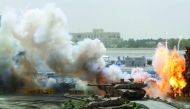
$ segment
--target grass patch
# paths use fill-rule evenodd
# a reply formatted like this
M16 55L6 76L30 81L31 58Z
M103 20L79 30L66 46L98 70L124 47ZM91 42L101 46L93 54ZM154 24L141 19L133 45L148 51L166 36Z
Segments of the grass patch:
M76 100L65 100L64 102L63 100L62 106L61 104L62 109L79 109L87 105L86 104L86 103L82 101Z

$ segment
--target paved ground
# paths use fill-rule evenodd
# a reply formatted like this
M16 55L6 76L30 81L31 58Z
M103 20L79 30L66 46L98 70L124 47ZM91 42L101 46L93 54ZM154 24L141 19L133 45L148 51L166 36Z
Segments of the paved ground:
M135 102L146 105L148 107L151 109L176 109L176 108L165 103L151 100L137 100L139 101L135 101Z
M59 96L45 97L47 96L0 96L0 109L61 109L61 104L64 99L65 98L63 98Z

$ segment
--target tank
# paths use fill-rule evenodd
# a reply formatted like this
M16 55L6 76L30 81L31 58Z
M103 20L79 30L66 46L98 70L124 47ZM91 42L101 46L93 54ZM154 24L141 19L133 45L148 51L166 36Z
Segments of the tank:
M121 107L117 109L133 109L134 109L132 105L126 105L128 104L124 105L126 102L130 102L125 99L120 97L116 97L116 98L105 99L101 101L92 101L87 104L86 109L96 109L102 107L100 108L107 109L116 109L118 108L116 107Z
M106 95L110 97L120 97L130 99L141 99L145 96L146 92L143 88L147 86L146 84L142 83L137 83L133 82L133 79L130 79L130 81L124 81L124 79L121 79L120 82L116 82L109 84L88 84L88 86L96 86L100 89L104 91L105 91Z
M85 102L86 104L86 106L79 108L82 109L134 109L138 107L140 109L140 108L143 109L150 109L144 105L132 102L131 102L127 99L126 98L118 97L105 98L92 100L79 98L79 97L63 96L64 97L70 99L78 100L82 102Z

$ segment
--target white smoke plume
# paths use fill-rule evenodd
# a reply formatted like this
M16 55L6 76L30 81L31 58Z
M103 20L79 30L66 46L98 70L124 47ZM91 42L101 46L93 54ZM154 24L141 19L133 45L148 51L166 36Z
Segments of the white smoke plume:
M131 74L130 74L126 72L121 71L120 67L119 67L115 65L113 65L109 66L110 67L104 69L103 71L103 75L109 80L115 82L121 81L119 80L121 79L125 79L126 81L131 78L135 79L134 80L134 82L143 82L148 79L151 78L151 75L147 72L142 69L144 68L132 68Z
M87 86L88 82L87 81L83 81L79 79L76 80L77 82L75 86L76 89L79 90L83 90L85 91L90 88Z
M148 79L151 78L151 75L147 72L143 70L145 69L141 68L133 68L131 73L131 77L134 79L134 82L143 82Z
M120 81L120 79L124 77L124 75L120 68L121 67L119 67L115 65L113 65L109 66L109 67L104 69L102 72L103 74L106 78L107 79L114 82L119 81Z
M46 81L46 86L44 87L49 88L50 88L57 84L56 81L56 79L52 78L48 78L47 83Z
M75 44L71 39L72 39L67 30L67 21L65 16L61 9L58 8L54 5L48 5L43 8L39 9L34 9L26 10L23 14L11 13L10 12L3 16L2 27L0 33L0 37L1 41L0 46L1 46L0 51L0 55L7 54L7 60L9 60L13 70L18 76L22 77L27 80L33 78L38 71L38 61L40 61L48 66L53 71L62 75L73 75L87 81L93 81L96 74L98 72L104 67L104 62L101 57L106 51L105 47L101 41L97 39L93 40L89 39L86 39ZM22 48L26 53L21 55L19 60L19 65L15 65L11 61L13 55L15 51L21 51Z

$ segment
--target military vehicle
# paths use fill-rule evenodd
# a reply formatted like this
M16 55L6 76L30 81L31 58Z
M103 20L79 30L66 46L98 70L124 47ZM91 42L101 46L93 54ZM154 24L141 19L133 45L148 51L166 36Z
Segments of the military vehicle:
M89 98L85 99L84 99L77 97L67 96L63 96L63 97L76 100L83 102L84 102L87 104L79 109L137 109L135 108L144 109L149 109L148 107L142 104L137 103L133 102L131 102L126 98L119 97L103 98L100 99L95 97L96 98L92 97Z
M133 82L133 79L130 79L130 81L124 81L124 79L121 79L120 82L114 82L110 84L88 84L88 86L96 86L100 89L104 91L105 91L106 95L106 96L113 97L120 97L130 99L141 99L145 96L146 92L143 88L147 86L147 85L143 83L139 83Z

